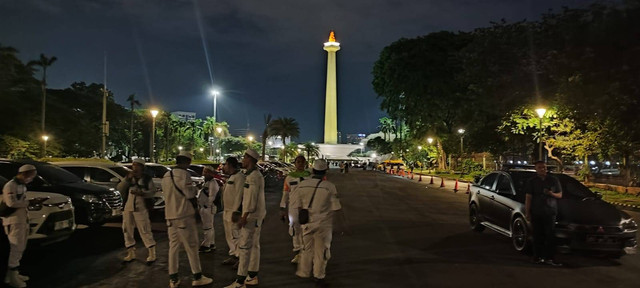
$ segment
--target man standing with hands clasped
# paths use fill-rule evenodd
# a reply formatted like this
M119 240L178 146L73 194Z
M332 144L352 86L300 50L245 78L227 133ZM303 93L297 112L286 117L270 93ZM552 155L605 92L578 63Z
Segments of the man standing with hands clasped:
M217 212L217 208L214 203L214 201L219 191L219 186L214 178L215 174L215 170L212 166L206 165L203 169L203 175L206 182L200 191L197 198L198 198L199 211L202 222L202 225L204 237L200 247L199 252L206 253L216 249L215 244L215 240L214 217Z
M295 190L300 183L310 177L311 173L305 169L307 164L306 159L303 155L298 155L294 161L296 170L288 174L284 180L283 193L280 205L280 209L281 217L288 217L289 227L289 233L292 237L294 257L291 261L292 265L299 263L300 253L302 249L302 233L300 224L298 222L298 208L293 208L290 204L290 199L295 197Z
M240 234L240 238L238 243L239 255L239 261L237 275L237 280L225 288L240 288L246 285L258 285L258 275L260 260L260 235L263 222L266 215L266 211L264 189L264 180L263 176L257 169L257 162L260 156L255 150L247 149L242 162L246 171L245 173L246 177L244 185L242 204L242 216L237 224L241 227Z
M168 266L170 282L169 285L172 288L180 287L180 280L178 272L179 262L179 254L180 246L182 245L187 254L193 276L192 286L200 286L212 283L212 279L202 275L200 260L198 253L198 234L195 215L197 208L197 203L194 201L197 189L193 184L190 173L186 170L191 164L191 153L183 151L176 157L177 167L165 174L162 180L162 188L165 198L165 216L168 228L169 247Z
M125 179L118 184L117 188L123 195L125 203L123 215L123 230L125 246L127 249L127 255L122 259L126 262L132 261L136 258L135 247L136 242L134 236L135 227L137 228L142 239L145 245L148 249L148 256L146 260L148 264L153 263L156 259L156 243L153 237L148 209L153 207L146 207L146 201L156 192L151 176L144 174L145 162L142 158L136 158L132 164L132 170Z
M527 220L532 224L533 234L534 262L538 264L547 264L553 266L561 266L563 265L554 261L555 252L556 248L555 243L555 222L558 208L557 199L562 199L562 192L558 184L558 180L547 172L547 165L542 161L537 161L535 164L536 175L527 181L525 185L526 198L525 199L525 211Z

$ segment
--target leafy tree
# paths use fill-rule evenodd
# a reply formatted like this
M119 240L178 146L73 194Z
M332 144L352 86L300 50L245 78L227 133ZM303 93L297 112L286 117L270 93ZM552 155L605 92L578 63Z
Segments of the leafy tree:
M306 142L304 143L303 144L304 148L303 149L306 155L307 160L309 161L310 159L310 157L318 157L320 154L319 146L311 142Z
M379 121L380 125L378 126L379 130L383 133L385 142L386 141L388 141L388 135L392 132L394 127L394 123L393 120L387 117L383 117L379 119Z
M380 137L376 137L367 141L367 148L374 150L378 152L378 154L387 154L392 152L391 146L389 142L386 141Z
M271 124L269 128L271 135L277 135L282 137L283 141L283 145L287 146L286 138L297 138L299 135L299 131L300 131L298 123L294 118L284 117L280 117L270 122Z

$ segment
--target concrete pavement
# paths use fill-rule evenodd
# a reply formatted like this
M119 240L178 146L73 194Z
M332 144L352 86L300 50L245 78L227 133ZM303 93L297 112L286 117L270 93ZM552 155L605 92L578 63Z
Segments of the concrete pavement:
M512 250L509 238L487 230L483 233L472 232L468 227L467 195L462 191L453 193L453 181L445 181L445 188L436 188L440 183L434 177L434 186L427 181L408 180L374 171L351 170L349 174L330 173L328 178L337 185L346 218L346 228L337 225L326 278L332 287L503 287L507 286L528 287L599 287L604 285L614 287L635 287L640 277L640 255L630 255L618 260L582 255L560 255L559 259L567 264L563 269L530 264L529 257ZM168 282L166 224L157 220L153 225L158 247L158 261L149 267L143 263L146 252L139 242L138 261L124 265L119 260L124 254L121 230L117 222L97 229L78 230L68 241L40 248L29 248L23 263L23 270L31 276L30 287L166 287ZM259 287L315 287L311 281L294 276L295 266L288 264L292 256L290 238L287 233L287 226L277 217L280 192L273 191L266 194L268 213L262 233L262 257ZM216 218L216 252L202 255L203 274L214 277L214 284L207 287L223 287L233 281L236 272L219 263L227 257L219 214ZM190 287L189 270L186 255L182 252L180 267L184 287Z

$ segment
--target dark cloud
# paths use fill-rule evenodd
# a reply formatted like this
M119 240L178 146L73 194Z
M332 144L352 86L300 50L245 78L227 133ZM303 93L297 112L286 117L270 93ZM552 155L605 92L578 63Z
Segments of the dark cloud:
M255 135L263 129L262 114L295 117L302 124L301 140L322 141L326 54L321 48L333 28L343 49L338 54L339 129L344 133L371 132L377 127L377 119L383 115L371 86L371 68L383 47L402 37L413 37L441 30L470 30L504 18L510 21L535 18L550 8L585 6L589 2L573 0L499 0L483 1L461 0L442 1L426 0L400 1L379 0L319 1L314 0L228 1L200 1L196 3L200 13L216 85L224 91L219 102L219 118L229 121L233 128L246 128L248 123ZM74 81L103 82L103 54L108 53L108 84L121 104L132 92L140 95L146 105L156 105L164 109L194 111L201 117L212 114L212 101L208 93L211 85L193 0L9 0L0 2L0 37L2 44L17 47L23 60L35 59L40 53L59 57L48 76L51 87L64 88Z

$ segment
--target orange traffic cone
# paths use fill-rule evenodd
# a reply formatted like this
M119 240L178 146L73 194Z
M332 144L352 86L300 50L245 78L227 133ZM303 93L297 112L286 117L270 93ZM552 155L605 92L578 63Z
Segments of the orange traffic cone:
M465 194L469 194L470 192L470 184L468 181L468 186Z
M459 184L458 179L456 179L455 185L453 190L455 194L458 190L459 186Z
M431 175L431 179L429 184L433 185L434 184L433 175Z
M419 178L418 182L422 182L422 176L421 178L422 174L419 174Z
M444 178L441 178L441 182L440 187L443 188L445 187Z

